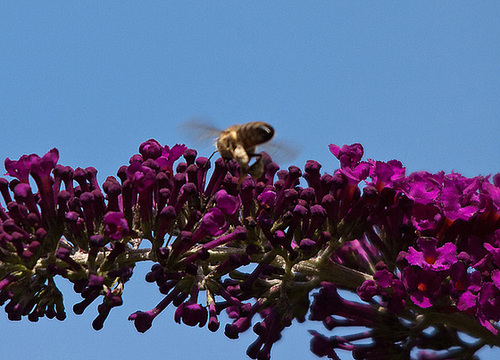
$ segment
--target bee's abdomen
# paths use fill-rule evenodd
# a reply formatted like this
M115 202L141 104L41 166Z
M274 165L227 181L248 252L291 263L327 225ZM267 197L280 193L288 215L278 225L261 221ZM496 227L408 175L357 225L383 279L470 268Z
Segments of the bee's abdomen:
M238 128L237 132L237 136L239 140L245 148L248 148L260 144L264 143L270 140L274 135L274 129L269 123L263 122L258 121L256 122L250 122L242 125Z

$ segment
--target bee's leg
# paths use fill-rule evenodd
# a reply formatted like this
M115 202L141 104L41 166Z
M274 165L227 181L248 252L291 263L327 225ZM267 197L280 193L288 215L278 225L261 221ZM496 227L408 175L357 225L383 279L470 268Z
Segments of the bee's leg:
M238 145L234 148L233 152L233 156L234 158L238 163L240 167L238 183L238 189L246 176L248 172L248 168L249 156L244 147L240 145Z
M216 152L217 154L218 150L217 150L213 151L213 152L208 159L208 163L211 159L215 154Z
M246 177L248 175L244 172L240 172L237 185L237 189L240 190L241 186L241 185Z
M233 151L233 156L234 158L238 163L244 172L246 172L248 168L249 158L249 156L244 148L240 145L237 145Z
M205 171L209 169L210 167L210 161L213 156L219 151L217 150L215 150L210 156L207 160L205 164L204 163L203 168Z
M260 161L261 157L262 159L262 154L260 153L254 153L248 156L251 158L257 158L256 161Z
M261 178L264 173L264 161L263 163L262 158L261 156L248 168L248 172L254 179L258 179Z

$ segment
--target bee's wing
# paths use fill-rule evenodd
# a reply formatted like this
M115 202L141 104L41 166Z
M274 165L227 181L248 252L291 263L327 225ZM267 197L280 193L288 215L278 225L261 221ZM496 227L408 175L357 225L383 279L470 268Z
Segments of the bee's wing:
M301 147L290 142L279 139L272 139L272 140L259 146L257 151L265 151L271 156L272 160L278 163L287 162L293 161L296 157L297 158L301 151Z
M189 139L193 141L195 145L203 147L214 144L215 141L219 136L222 131L209 122L209 120L202 118L192 118L185 121L179 126L179 130Z

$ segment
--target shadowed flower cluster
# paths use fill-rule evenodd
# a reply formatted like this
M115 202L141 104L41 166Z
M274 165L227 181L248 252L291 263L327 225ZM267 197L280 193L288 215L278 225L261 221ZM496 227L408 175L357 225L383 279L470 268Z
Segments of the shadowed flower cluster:
M149 311L137 311L129 316L138 331L145 332L168 305L176 307L174 321L218 331L223 311L229 320L223 331L232 340L251 328L257 337L246 351L251 359L270 359L273 344L281 338L283 330L295 321L322 321L327 330L358 325L367 329L361 333L328 337L312 330L311 350L317 355L337 359L337 349L350 351L356 359L394 358L397 354L414 355L415 348L423 349L421 357L471 356L484 345L500 346L497 336L500 313L500 176L468 178L455 174L418 172L407 176L401 162L362 161L363 151L361 144L329 147L342 166L332 174L321 174L321 164L309 159L302 170L294 165L283 171L266 153L261 153L265 172L257 179L247 176L241 184L238 163L216 159L212 170L210 161L182 145L162 146L155 140L147 140L118 172L99 187L95 168L75 169L57 164L59 154L55 148L42 157L26 155L15 161L5 160L5 168L13 180L0 179L0 190L6 207L0 206L0 302L12 321L26 316L33 322L44 316L61 320L66 316L60 291L53 280L58 275L72 282L83 300L72 308L79 315L98 298L103 298L92 326L100 330L111 309L122 304L123 285L132 277L134 265L140 261L154 262L145 280L156 285L164 298ZM339 294L338 289L356 291L360 301L346 300ZM479 339L474 344L460 339L461 332Z

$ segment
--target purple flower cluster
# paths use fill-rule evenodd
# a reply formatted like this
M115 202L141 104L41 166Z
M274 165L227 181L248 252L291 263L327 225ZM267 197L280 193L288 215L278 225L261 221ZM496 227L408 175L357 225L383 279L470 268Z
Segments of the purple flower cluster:
M342 166L332 174L321 174L321 164L310 159L302 170L294 165L282 171L267 154L261 153L265 170L261 178L246 177L241 184L237 162L216 160L212 171L210 161L183 145L161 146L156 140L147 140L114 177L108 177L100 190L94 168L75 169L57 164L58 153L55 148L41 158L35 155L25 156L16 161L5 160L5 168L13 180L0 179L0 190L7 208L0 207L0 300L12 321L27 315L32 322L43 316L65 318L62 296L53 280L58 275L70 280L83 300L72 308L79 315L99 297L103 297L93 327L100 330L111 309L122 304L121 294L138 261L154 262L145 280L156 284L164 297L152 310L134 312L129 318L141 333L151 328L154 319L169 305L176 307L174 321L218 331L223 310L231 321L223 328L227 337L234 339L251 328L257 337L246 353L252 359L270 359L272 346L294 319L322 321L328 330L342 327L361 326L368 330L347 336L328 337L312 331L311 350L317 355L337 359L336 349L348 350L358 359L394 358L395 354L408 354L416 347L430 351L451 348L458 354L472 354L477 348L459 339L459 331L480 338L483 344L499 346L497 323L500 319L500 176L468 178L455 174L417 172L406 176L401 162L362 161L363 149L359 144L341 147L329 145ZM343 299L336 289L356 291L363 303ZM312 304L308 295L317 289Z
M74 312L79 314L99 296L103 296L103 302L98 308L99 314L93 323L94 329L100 329L111 308L122 304L123 284L131 277L134 262L127 262L118 256L126 251L126 245L132 234L122 212L111 197L119 195L108 188L114 179L108 179L104 186L108 195L108 204L97 182L95 168L75 169L57 164L59 155L57 149L53 149L42 157L35 155L25 155L15 162L6 158L5 165L8 174L15 179L9 182L5 179L0 179L0 190L7 208L0 207L0 296L0 303L8 302L5 308L10 320L19 320L26 315L30 321L37 321L41 317L55 318L62 320L66 317L62 295L55 285L54 277L59 275L73 282L75 292L80 293L85 300L74 306ZM35 192L30 182L30 176L36 186Z
M466 178L457 173L452 174L419 172L407 176L400 162L361 161L362 149L359 144L341 147L330 145L331 152L341 161L341 169L336 171L349 179L353 185L365 179L364 193L377 194L364 211L368 211L362 234L354 240L343 242L330 260L373 275L356 289L360 299L371 304L370 306L342 299L337 292L338 283L324 282L311 308L311 320L321 320L327 329L344 326L362 326L371 330L350 336L328 338L314 331L311 349L315 354L336 359L335 349L351 350L355 358L364 359L395 358L402 355L409 358L413 346L430 350L440 350L456 346L453 351L431 355L433 359L467 358L483 345L472 345L460 340L456 333L465 332L497 347L500 343L496 337L500 318L500 292L498 250L500 243L500 174L495 175L491 184L488 177ZM430 328L434 331L431 335L423 331ZM366 340L362 345L355 345L358 340ZM357 207L354 203L350 208L351 212ZM430 355L422 352L422 358ZM445 329L444 324L453 325Z

